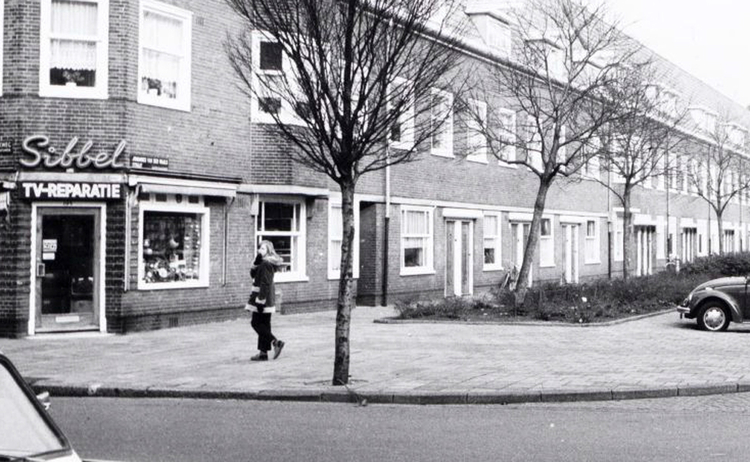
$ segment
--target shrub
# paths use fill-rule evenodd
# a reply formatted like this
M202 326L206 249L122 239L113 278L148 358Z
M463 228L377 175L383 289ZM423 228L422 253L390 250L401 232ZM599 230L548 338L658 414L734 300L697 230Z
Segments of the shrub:
M701 257L692 262L687 264L682 268L681 273L692 274L701 274L731 276L741 276L750 275L750 252L745 252L722 255L714 255L706 257Z

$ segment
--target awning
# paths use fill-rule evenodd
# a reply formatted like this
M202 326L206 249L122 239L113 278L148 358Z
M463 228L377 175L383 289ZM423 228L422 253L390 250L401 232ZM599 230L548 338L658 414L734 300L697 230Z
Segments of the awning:
M141 192L146 193L178 194L200 196L208 196L232 198L236 197L238 185L233 183L166 178L131 175L128 180L129 186L138 186Z

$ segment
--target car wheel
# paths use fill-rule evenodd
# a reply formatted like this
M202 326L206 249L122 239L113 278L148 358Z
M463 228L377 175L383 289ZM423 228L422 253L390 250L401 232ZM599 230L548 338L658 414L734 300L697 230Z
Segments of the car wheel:
M726 307L722 304L718 302L709 302L701 308L697 321L700 328L704 330L716 332L720 331L724 331L728 328L730 321L729 313Z

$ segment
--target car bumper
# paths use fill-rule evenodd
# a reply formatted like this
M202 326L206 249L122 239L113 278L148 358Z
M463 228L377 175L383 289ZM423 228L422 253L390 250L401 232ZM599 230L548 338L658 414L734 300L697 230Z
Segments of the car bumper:
M680 305L676 307L676 311L680 314L680 318L684 317L691 318L690 314L691 310L690 307Z

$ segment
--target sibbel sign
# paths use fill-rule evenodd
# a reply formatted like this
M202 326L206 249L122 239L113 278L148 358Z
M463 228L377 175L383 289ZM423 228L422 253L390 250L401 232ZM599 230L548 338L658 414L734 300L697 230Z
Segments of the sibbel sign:
M24 198L29 199L54 199L73 200L77 199L86 200L96 199L101 200L106 200L119 199L122 197L121 184L97 183L83 183L49 182L44 183L30 182L28 183L22 183L21 193Z
M69 168L74 166L80 169L92 166L98 169L111 168L115 169L124 168L125 164L119 160L126 148L126 141L121 141L112 153L102 152L97 154L89 153L93 146L91 139L85 143L76 151L79 141L78 137L73 137L63 151L59 152L54 146L50 146L49 138L42 135L34 135L26 138L22 144L22 148L27 157L19 160L22 166L34 168L42 164L46 167L51 167Z

